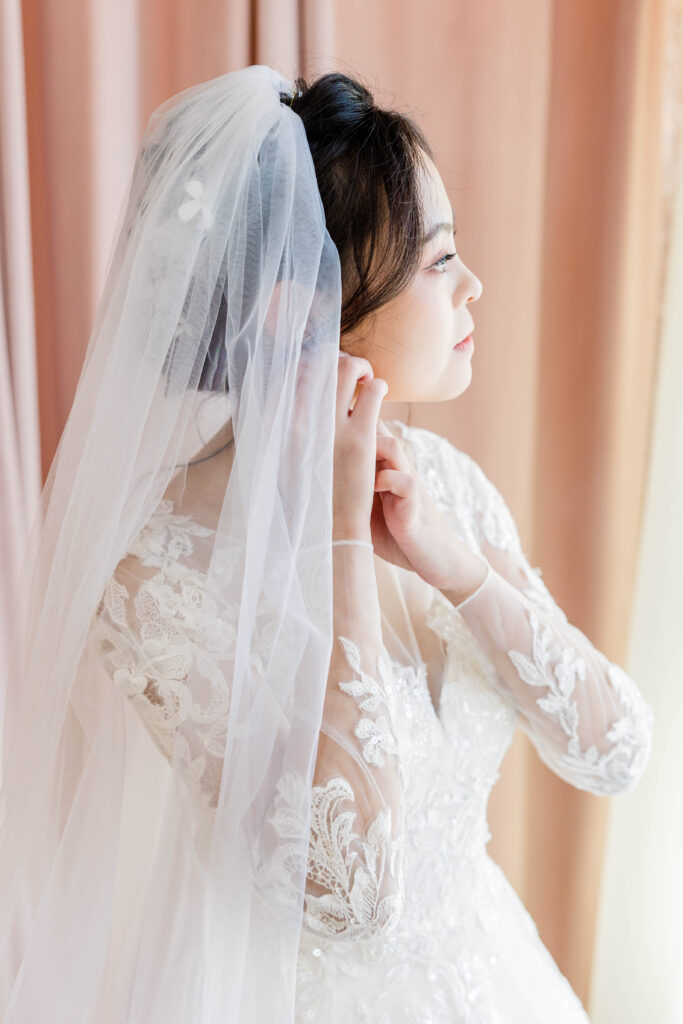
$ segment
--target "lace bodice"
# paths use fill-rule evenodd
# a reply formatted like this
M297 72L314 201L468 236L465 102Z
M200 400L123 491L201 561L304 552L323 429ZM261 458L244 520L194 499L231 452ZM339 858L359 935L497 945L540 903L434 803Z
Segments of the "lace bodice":
M364 997L361 983L349 998L359 1021L467 1021L503 1024L492 1008L492 978L501 957L476 936L495 934L501 906L514 899L501 872L486 855L488 798L517 725L525 730L546 765L572 785L604 796L625 792L637 784L650 754L653 714L632 680L569 622L524 554L514 520L501 495L473 459L433 432L392 421L421 478L463 542L487 560L492 569L482 587L457 607L435 588L424 623L443 643L447 663L437 708L432 702L424 663L416 669L391 658L377 638L381 618L372 551L358 546L334 547L335 605L347 629L336 632L313 787L306 793L298 776L284 774L269 823L284 840L299 827L306 802L310 811L309 853L298 981L298 1020L332 1020L331 995L372 969L401 971L401 1003L381 1017L382 994ZM168 757L174 743L183 751L183 778L208 815L216 805L230 694L219 666L229 661L234 634L231 623L213 612L203 577L186 560L211 532L164 501L143 529L107 585L93 622L104 660L116 684L135 707L160 752ZM206 678L205 689L189 694L185 681L191 665ZM535 926L520 903L514 905L525 936L537 936ZM579 1004L566 982L556 995L575 1013ZM419 979L428 973L429 997Z

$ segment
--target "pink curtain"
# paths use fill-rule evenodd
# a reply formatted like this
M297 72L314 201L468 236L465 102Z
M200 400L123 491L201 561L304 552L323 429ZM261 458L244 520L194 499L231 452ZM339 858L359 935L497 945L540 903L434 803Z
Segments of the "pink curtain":
M21 13L19 0L4 0L0 8L0 496L0 669L6 664L9 637L12 629L13 592L29 524L35 512L41 486L36 379L36 356L34 322L34 299L31 254L28 154Z
M5 0L2 11L2 267L0 365L2 404L3 542L13 559L36 492L38 428L43 478L50 464L73 397L134 155L150 112L169 95L194 83L254 62L270 63L290 77L336 69L361 76L383 102L414 113L428 133L458 218L458 250L485 285L473 312L476 326L472 385L456 402L394 411L447 436L475 457L505 496L518 522L525 547L570 619L616 662L625 656L651 422L666 203L661 140L666 0L579 0L575 2L434 0L429 5L397 0L133 0L23 0L23 45L19 0ZM587 1006L608 801L573 789L548 771L520 732L508 754L490 803L491 853L499 861L536 919L542 938ZM5 602L12 570L2 571ZM30 251L34 262L35 300L31 291Z

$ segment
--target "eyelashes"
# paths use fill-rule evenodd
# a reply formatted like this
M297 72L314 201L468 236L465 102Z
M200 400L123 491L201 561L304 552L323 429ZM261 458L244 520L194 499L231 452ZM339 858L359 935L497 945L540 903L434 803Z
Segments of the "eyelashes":
M457 256L457 252L452 253L447 253L432 265L432 269L436 269L438 272L442 272L445 270L447 262Z

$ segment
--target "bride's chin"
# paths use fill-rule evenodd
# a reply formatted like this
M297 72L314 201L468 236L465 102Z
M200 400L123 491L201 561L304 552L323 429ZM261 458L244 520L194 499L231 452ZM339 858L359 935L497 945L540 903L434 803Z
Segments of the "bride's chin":
M441 397L432 399L432 401L451 401L463 394L468 388L471 382L471 372L466 379L461 379L456 385L449 388L445 394Z

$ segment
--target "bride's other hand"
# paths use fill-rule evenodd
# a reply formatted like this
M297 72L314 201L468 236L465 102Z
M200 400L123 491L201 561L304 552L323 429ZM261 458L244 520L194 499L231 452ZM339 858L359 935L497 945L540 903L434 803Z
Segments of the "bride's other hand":
M363 358L340 353L338 370L334 448L333 511L333 539L357 539L371 542L370 519L374 496L377 426L381 403L388 390L386 382L380 378L374 378L374 371L369 361ZM357 397L351 410L351 404L357 391Z
M416 572L424 580L439 589L456 590L461 584L467 592L483 578L482 567L483 561L461 541L448 519L437 507L420 478L415 474L400 440L392 435L380 419L377 427L376 450L377 470L371 520L372 541L377 554L387 561Z

